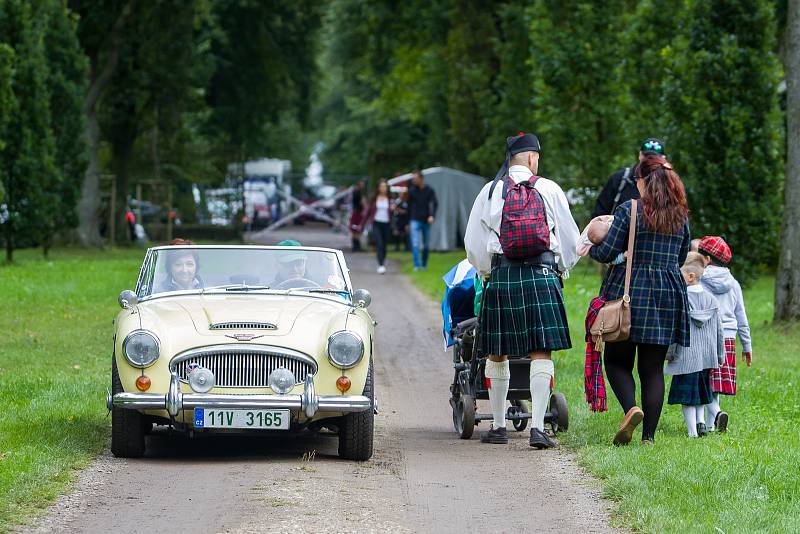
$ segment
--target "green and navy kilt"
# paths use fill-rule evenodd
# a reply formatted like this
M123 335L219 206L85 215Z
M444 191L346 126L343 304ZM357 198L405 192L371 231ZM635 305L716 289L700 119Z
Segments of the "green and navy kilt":
M690 406L695 406L708 404L712 401L711 381L710 370L708 369L702 371L679 375L673 375L668 400L668 404L678 404Z
M559 276L552 270L542 271L541 267L525 265L506 265L493 268L489 282L484 292L480 315L479 348L483 354L510 356L525 356L533 351L554 351L572 348Z

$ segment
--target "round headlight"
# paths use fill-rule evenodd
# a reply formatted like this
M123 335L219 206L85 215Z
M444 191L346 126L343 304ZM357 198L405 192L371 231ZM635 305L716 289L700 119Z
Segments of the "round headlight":
M271 373L268 380L269 386L275 393L282 394L286 394L293 389L296 384L296 380L294 374L289 370L280 366Z
M344 331L340 331L331 335L328 341L328 356L330 361L335 365L344 369L350 368L356 365L362 359L364 352L364 344L361 338L355 333Z
M189 373L188 380L189 384L193 391L200 393L206 393L214 387L215 383L215 376L209 369L198 366Z
M124 339L122 347L124 355L128 362L133 366L139 368L144 368L153 364L158 358L160 354L160 344L158 338L151 332L144 330L137 330L132 332Z

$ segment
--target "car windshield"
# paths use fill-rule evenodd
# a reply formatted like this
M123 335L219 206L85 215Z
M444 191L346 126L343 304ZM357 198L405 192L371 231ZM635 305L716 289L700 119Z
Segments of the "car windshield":
M171 247L153 250L140 284L138 294L140 298L161 293L180 291L205 292L213 291L242 292L266 290L293 290L350 295L336 252L293 247L267 248L239 248Z

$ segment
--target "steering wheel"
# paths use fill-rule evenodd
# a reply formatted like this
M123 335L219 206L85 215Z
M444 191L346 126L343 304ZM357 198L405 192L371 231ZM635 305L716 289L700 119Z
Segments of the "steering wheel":
M308 287L317 288L322 287L317 283L312 280L300 277L295 277L297 278L288 279L284 281L273 287L273 289L282 289L299 288L303 288Z

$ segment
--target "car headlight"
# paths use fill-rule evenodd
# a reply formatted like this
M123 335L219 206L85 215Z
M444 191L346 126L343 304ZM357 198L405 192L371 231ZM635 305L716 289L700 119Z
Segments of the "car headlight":
M160 344L158 338L151 332L144 330L136 330L127 335L123 342L122 347L123 353L127 361L133 366L139 368L144 368L153 364L158 358L160 354Z
M344 369L353 367L361 360L364 354L364 344L361 338L357 334L346 331L341 331L335 333L328 338L328 359L335 365Z

